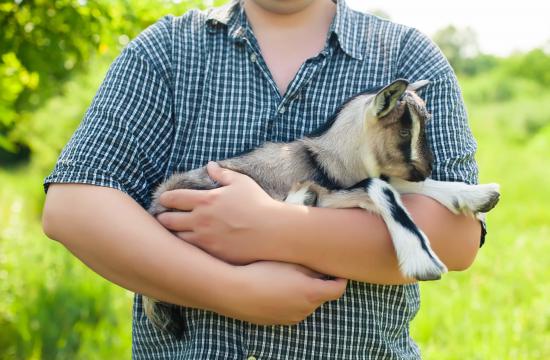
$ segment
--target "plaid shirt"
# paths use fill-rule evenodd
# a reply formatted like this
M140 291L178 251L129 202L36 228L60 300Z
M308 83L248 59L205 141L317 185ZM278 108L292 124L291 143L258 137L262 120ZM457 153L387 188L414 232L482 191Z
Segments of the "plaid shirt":
M111 187L127 193L143 206L147 208L153 188L174 172L200 167L210 160L222 159L269 141L283 142L298 138L319 127L344 100L355 93L387 84L398 78L431 80L431 85L421 93L433 117L428 128L428 136L435 155L433 179L477 182L477 170L474 158L476 146L468 125L460 91L452 69L437 47L425 36L414 29L349 9L344 1L340 1L323 50L302 65L284 96L280 95L260 52L259 46L237 0L223 7L204 11L191 11L180 17L166 17L146 30L128 45L113 64L80 126L64 149L54 170L44 183L83 183ZM139 359L416 359L420 357L419 350L409 335L409 324L419 309L419 290L417 284L389 286L350 281L345 293L339 300L326 303L304 321L294 326L261 326L225 317L209 311L187 308L182 310L187 321L187 331L183 340L179 341L155 329L144 316L140 294L135 297L133 316L133 358Z

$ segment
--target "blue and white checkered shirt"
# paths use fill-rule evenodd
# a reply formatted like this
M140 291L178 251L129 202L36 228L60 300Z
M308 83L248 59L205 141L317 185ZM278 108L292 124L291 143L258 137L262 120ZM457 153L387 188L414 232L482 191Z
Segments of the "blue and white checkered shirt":
M166 17L146 30L128 45L113 64L80 126L64 149L54 170L44 183L83 183L111 187L126 192L144 207L148 206L153 188L172 173L200 167L210 160L222 159L269 141L283 142L301 137L319 127L344 100L355 93L387 84L398 78L431 80L431 85L421 93L432 115L428 135L435 157L432 177L441 180L477 182L477 170L474 155L476 145L469 128L460 91L452 69L437 47L425 36L414 29L352 10L341 0L324 48L318 55L306 61L290 84L285 95L281 96L261 55L260 50L238 0L218 9L190 12L180 17ZM409 324L419 309L419 292L417 284L389 286L350 281L346 292L339 300L326 303L300 324L289 326L261 326L225 317L209 311L189 308L182 310L187 322L187 331L183 340L177 340L155 329L144 316L140 294L136 295L133 316L133 358L138 359L245 359L251 356L262 359L419 359L419 350L409 335Z

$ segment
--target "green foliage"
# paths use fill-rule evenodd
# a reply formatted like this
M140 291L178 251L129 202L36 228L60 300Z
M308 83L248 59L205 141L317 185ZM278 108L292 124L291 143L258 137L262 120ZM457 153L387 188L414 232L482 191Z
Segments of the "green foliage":
M182 13L190 7L204 7L204 1L195 0L185 1L151 0L107 0L7 1L0 1L0 76L0 163L7 156L1 151L20 152L27 148L26 138L18 136L12 131L19 126L25 126L29 120L29 113L41 105L48 99L58 94L61 87L71 76L88 67L95 54L113 55L141 30L168 13Z
M535 49L525 54L516 54L507 59L502 65L502 70L505 76L528 79L547 87L550 86L550 55L541 49Z
M105 72L107 63L93 63L98 72L90 75L79 75L65 85L64 90L65 95L56 96L45 103L43 107L32 113L30 124L25 130L35 155L28 166L0 170L0 196L2 203L0 210L0 293L4 295L0 299L0 359L96 359L129 358L131 318L130 314L131 294L103 280L72 257L62 246L49 240L42 234L39 218L44 197L41 183L44 176L50 169L58 153L78 124ZM56 126L51 126L50 119L56 119Z
M452 25L450 25L436 32L433 37L434 42L438 45L453 67L458 72L463 72L465 68L471 67L472 65L468 60L475 57L479 54L479 46L477 40L477 36L471 28L459 29Z
M0 7L0 22L2 29L0 36L0 72L6 76L2 78L2 89L8 90L0 92L0 146L15 152L20 139L14 139L11 131L18 122L26 121L25 112L34 108L57 91L57 87L75 71L81 68L101 44L101 36L110 19L107 7L94 0L83 3L76 0L67 0L63 1L3 1Z

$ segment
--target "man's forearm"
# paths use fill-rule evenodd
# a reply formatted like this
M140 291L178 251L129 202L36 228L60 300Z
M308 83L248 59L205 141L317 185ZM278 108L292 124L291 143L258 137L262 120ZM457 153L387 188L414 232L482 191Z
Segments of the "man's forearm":
M232 280L232 266L216 259L197 248L180 240L165 229L128 196L117 190L85 185L54 185L50 186L44 210L44 229L48 236L61 242L80 259L102 276L127 289L169 302L177 304L219 311L217 302L221 297L222 288L211 284L230 284Z
M415 280L405 278L399 271L394 249L385 224L380 217L359 209L326 209L289 206L275 216L278 230L276 242L281 245L272 254L278 260L300 263L317 271L336 276L373 283L388 284L398 284L409 283ZM480 226L476 219L464 216L456 216L438 203L426 196L404 196L404 202L415 221L429 238L433 249L450 270L462 270L468 267L474 259L479 245Z

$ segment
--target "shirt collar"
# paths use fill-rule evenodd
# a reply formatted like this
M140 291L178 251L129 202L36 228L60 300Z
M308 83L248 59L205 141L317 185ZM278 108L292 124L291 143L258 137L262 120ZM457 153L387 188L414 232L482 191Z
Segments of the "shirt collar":
M337 9L335 17L329 31L329 35L335 34L340 47L345 53L354 58L359 60L363 60L363 51L364 37L359 36L354 26L357 21L355 12L350 9L344 0L333 0L337 5ZM212 29L215 28L221 24L228 27L228 32L230 37L238 41L242 39L246 31L243 16L244 11L240 5L240 0L232 0L223 6L211 9L207 16L206 22L210 25Z
M348 6L344 0L333 0L337 5L337 11L330 31L336 35L340 47L345 53L354 58L359 60L363 60L363 53L365 37L358 32L357 26L360 23L356 13L351 9Z
M228 34L233 40L242 41L245 33L243 17L244 15L244 11L240 5L240 0L232 0L222 6L211 9L207 16L206 22L213 31L221 25L228 27Z

